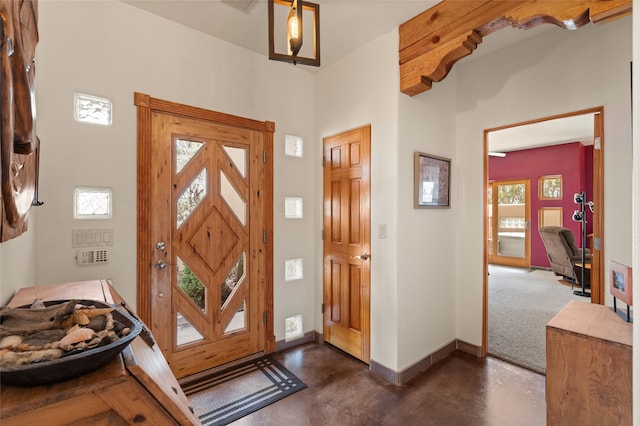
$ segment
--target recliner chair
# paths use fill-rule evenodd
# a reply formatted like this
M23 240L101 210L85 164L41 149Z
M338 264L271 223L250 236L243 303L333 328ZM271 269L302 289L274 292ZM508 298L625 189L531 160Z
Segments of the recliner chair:
M561 275L580 285L580 280L577 276L574 268L575 264L582 262L582 249L578 248L575 243L575 237L573 233L570 229L559 226L545 226L538 229L546 250L552 271L557 275ZM587 248L585 252L585 263L589 264L591 257L591 251Z

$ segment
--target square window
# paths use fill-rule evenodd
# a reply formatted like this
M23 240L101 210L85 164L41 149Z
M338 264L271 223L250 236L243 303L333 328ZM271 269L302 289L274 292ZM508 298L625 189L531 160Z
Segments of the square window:
M303 199L294 197L285 197L285 218L303 218Z
M74 93L74 118L76 121L93 124L106 125L112 125L112 103L110 99L79 93Z
M562 175L554 175L552 176L543 176L539 178L538 187L539 199L544 200L557 200L562 199Z
M304 336L303 327L303 321L302 314L297 314L297 315L289 317L285 319L285 341L289 341Z
M285 135L285 155L289 156L298 157L303 157L303 141L301 137L292 135Z
M74 219L108 219L112 217L112 193L111 189L105 188L75 188L74 193Z
M303 258L298 258L294 259L285 259L285 281L299 280L303 278Z

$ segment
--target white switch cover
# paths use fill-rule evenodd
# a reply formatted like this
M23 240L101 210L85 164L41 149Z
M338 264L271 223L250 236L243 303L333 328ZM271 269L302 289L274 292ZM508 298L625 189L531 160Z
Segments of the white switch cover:
M378 227L378 238L381 239L386 239L387 237L387 225L385 224L379 224Z
M108 229L72 229L72 248L94 247L113 246L114 231L113 227Z

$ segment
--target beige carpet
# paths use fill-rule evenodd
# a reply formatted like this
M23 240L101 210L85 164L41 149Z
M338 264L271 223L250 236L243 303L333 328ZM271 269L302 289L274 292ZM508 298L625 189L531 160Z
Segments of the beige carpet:
M543 374L546 370L546 323L572 299L587 303L591 302L589 298L574 295L570 286L560 284L553 272L541 270L532 270L489 265L488 290L488 351L490 355Z

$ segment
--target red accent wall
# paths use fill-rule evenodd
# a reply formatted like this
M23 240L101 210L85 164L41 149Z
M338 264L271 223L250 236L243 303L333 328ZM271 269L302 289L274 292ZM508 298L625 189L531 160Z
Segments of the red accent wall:
M544 246L538 231L539 227L538 220L540 207L563 207L563 226L572 230L576 238L577 246L581 247L581 224L572 220L573 211L579 209L579 205L574 203L573 199L576 192L587 191L587 200L591 200L593 192L593 146L586 147L579 142L508 152L506 157L489 157L489 180L530 179L531 231L531 266L549 268L549 264ZM560 200L540 200L538 194L538 178L549 175L562 175L563 184L562 191L564 197ZM591 233L590 224L593 217L587 207L587 232Z

